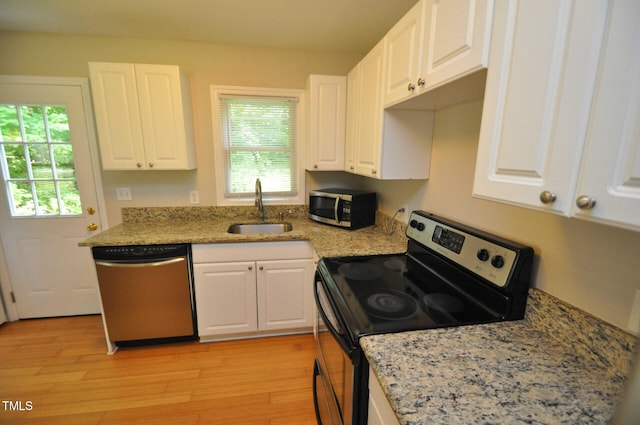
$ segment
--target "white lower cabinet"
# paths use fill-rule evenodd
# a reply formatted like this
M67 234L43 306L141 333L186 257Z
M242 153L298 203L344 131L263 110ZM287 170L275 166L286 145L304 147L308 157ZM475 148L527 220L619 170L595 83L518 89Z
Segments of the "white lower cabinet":
M285 333L311 330L313 326L313 282L314 264L312 247L306 242L273 242L268 243L213 244L193 246L194 278L198 332L201 340L256 336L272 333Z
M368 410L368 425L399 425L399 422L373 371L370 368L369 373L369 387Z

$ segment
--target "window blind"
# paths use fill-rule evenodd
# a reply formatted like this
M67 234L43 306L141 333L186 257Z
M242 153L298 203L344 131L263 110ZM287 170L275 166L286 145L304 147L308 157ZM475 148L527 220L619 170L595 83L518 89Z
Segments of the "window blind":
M298 190L296 166L297 138L297 98L281 97L268 97L236 95L220 95L219 104L224 159L225 197L245 197L255 193L255 178L260 178L264 194L295 196Z

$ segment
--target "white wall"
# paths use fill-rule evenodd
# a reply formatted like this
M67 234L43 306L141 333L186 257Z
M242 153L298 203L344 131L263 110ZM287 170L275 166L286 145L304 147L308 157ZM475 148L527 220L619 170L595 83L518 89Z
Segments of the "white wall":
M436 113L430 179L426 181L402 181L380 182L366 178L365 188L379 192L380 208L390 215L401 205L408 202L411 209L423 209L529 245L534 248L537 262L535 286L614 325L626 330L635 290L640 287L640 233L563 217L471 197L482 108L482 100L454 106Z
M143 206L189 206L189 191L198 190L201 205L216 205L213 139L209 85L213 84L304 89L307 76L312 73L320 74L346 75L363 55L233 46L205 43L164 40L125 39L105 37L72 36L32 33L0 32L0 74L78 77L88 78L88 61L171 64L181 66L189 76L193 108L198 169L193 171L113 171L101 172L107 207L107 216L111 227L121 221L120 208ZM116 187L131 187L133 201L117 201L115 194Z

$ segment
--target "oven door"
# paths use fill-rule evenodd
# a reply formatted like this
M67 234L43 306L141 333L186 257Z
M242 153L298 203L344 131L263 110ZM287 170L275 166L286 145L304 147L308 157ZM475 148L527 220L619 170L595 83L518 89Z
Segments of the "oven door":
M361 351L349 338L333 309L321 280L316 273L315 295L317 307L316 340L316 370L314 374L314 395L319 425L357 425L366 422L366 411L367 387L362 388L362 382L366 380L368 370L361 360Z

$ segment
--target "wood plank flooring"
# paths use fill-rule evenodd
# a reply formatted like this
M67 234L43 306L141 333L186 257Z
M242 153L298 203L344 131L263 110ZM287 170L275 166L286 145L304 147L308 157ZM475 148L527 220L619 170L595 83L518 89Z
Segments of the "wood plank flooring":
M122 349L108 357L100 315L11 322L0 327L0 424L69 425L151 424L212 425L232 424L255 425L316 425L312 391L314 343L312 334L208 343L191 342Z

